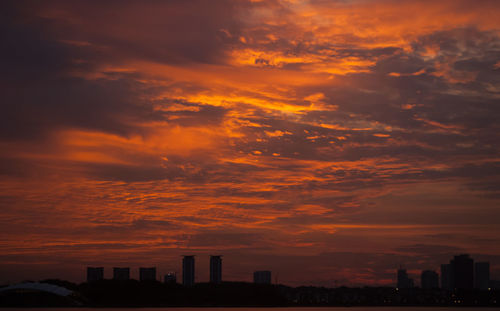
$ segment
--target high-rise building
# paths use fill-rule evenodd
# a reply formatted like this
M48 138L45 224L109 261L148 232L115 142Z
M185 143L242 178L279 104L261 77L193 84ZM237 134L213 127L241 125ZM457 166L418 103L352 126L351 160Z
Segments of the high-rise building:
M400 288L413 288L414 286L414 282L412 278L411 280L408 276L406 269L401 269L400 267L397 272L397 287Z
M254 275L254 283L259 284L271 284L271 271L255 271L253 277Z
M408 288L409 286L409 280L408 275L406 269L398 269L397 272L397 288Z
M116 280L129 280L130 278L130 268L126 267L114 267L113 270L113 279Z
M452 274L452 288L457 289L472 289L474 284L474 263L472 258L470 258L468 254L463 254L455 256L450 262Z
M422 271L421 278L421 288L426 289L432 289L439 288L439 281L438 274L434 271L428 270L424 270L426 271Z
M176 273L174 272L168 272L164 277L164 283L167 284L173 284L177 283Z
M186 286L190 286L194 285L195 281L195 260L194 256L190 255L191 256L184 256L183 259L183 285Z
M91 282L101 280L105 279L104 278L104 268L102 267L87 267L87 282Z
M490 267L489 262L477 262L476 264L475 262L474 288L482 290L488 290L489 286L490 278Z
M156 279L156 269L155 267L151 267L147 268L142 267L139 269L140 281L155 281Z
M221 256L210 256L210 283L213 283L217 284L221 283L222 279L222 261Z
M450 290L453 289L453 279L452 281L453 276L451 272L451 265L449 264L442 264L441 267L441 288L446 290Z

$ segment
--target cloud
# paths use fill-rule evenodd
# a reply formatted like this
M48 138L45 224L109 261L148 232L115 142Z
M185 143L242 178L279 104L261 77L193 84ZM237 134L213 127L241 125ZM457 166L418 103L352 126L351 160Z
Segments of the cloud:
M335 278L342 284L392 284L394 268L403 263L413 270L433 268L457 251L492 257L492 266L498 265L498 254L487 247L499 241L490 235L498 230L498 146L500 40L496 15L498 2L443 1L438 3L381 1L191 1L32 2L2 2L0 32L5 48L0 51L0 90L2 94L0 121L0 192L2 244L2 272L14 266L28 267L39 260L36 275L43 275L48 264L64 265L63 273L79 281L82 276L69 271L101 257L103 263L139 264L145 258L165 269L175 268L181 254L193 252L201 256L223 251L229 278L250 278L252 269L273 269L286 284L330 284Z

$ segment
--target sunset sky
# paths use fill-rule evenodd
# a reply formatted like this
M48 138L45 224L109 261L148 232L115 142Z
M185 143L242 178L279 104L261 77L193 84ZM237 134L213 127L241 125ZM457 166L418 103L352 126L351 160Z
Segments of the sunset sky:
M130 266L134 279L140 266L157 266L159 276L169 271L181 272L181 254L196 255L196 282L208 281L209 254L223 254L223 280L250 281L254 270L271 270L281 284L293 285L394 285L398 266L403 265L419 281L420 269L438 270L440 265L459 253L470 253L475 260L490 261L492 278L500 279L500 1L496 0L372 0L226 0L104 1L0 1L0 284L48 278L84 282L86 266L103 266L109 278L113 266Z

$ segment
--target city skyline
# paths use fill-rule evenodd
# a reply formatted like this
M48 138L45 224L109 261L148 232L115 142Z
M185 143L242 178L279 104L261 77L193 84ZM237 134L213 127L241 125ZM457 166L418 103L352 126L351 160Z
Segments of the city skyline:
M195 255L197 279L209 280L209 255L223 254L222 281L252 281L252 271L272 271L273 283L322 286L394 285L396 269L402 264L410 277L419 283L421 270L437 271L456 254L470 254L476 262L489 262L490 277L500 280L500 23L500 0L172 0L168 1L0 0L0 95L0 284L52 277L80 282L86 277L81 267L130 267L129 278L139 279L139 267L156 267L156 278L177 271L177 282L182 283L181 255Z
M397 287L398 279L395 273L399 270L405 270L408 278L412 279L414 286L421 286L422 271L436 272L438 276L439 288L443 288L442 282L443 266L448 266L450 261L456 256L460 256L452 253L447 257L439 257L445 259L434 259L435 265L412 265L409 267L407 263L401 262L396 264L387 272L391 281L384 284L379 284L370 282L364 283L353 283L348 280L341 282L335 279L328 280L324 283L319 283L313 280L306 280L300 284L296 284L284 282L282 284L293 286L307 285L320 286L325 283L328 286L392 286ZM216 255L207 254L203 255L185 255L179 258L193 256L195 259L195 283L206 283L210 282L210 257L218 257L223 255ZM176 258L178 262L170 263L161 263L150 266L157 269L156 278L159 281L163 281L166 274L172 273L176 275L178 283L182 284L183 280L182 274L183 268L182 259ZM261 271L266 271L278 273L283 270L258 269L250 266L247 270L240 274L237 278L229 276L229 278L224 271L222 278L223 281L234 282L242 281L247 282L254 282L255 279L254 272ZM474 275L478 264L483 267L487 266L488 274L490 280L500 280L500 275L493 272L490 268L490 260L486 257L480 256L481 260L476 260L478 257L471 254L464 254L474 259ZM110 262L109 266L98 265L85 265L85 269L91 268L96 269L104 268L103 275L105 279L113 279L113 269L117 266ZM129 268L129 278L140 280L140 275L139 270L144 267L144 263L138 262L137 264L131 265L124 264L122 268ZM228 261L222 270L228 269L233 272L237 267L239 262L234 262ZM78 277L69 280L77 282L81 282L85 280L82 273L78 272ZM474 277L473 286L476 287L476 278ZM273 277L270 283L276 283ZM308 264L305 260L302 264ZM343 267L338 267L339 271ZM89 275L86 270L85 275ZM284 279L287 279L285 274Z
M402 266L398 267L394 284L391 284L397 289L405 289L417 287L430 290L436 289L451 290L470 290L474 289L485 290L490 290L492 286L491 280L497 287L500 280L493 280L490 276L490 262L477 262L468 254L454 255L450 260L449 263L441 264L439 273L435 270L420 270L419 282L409 276L407 269ZM222 271L222 255L210 255L209 268L209 280L202 280L196 276L196 271L195 267L196 263L194 255L184 255L182 261L182 280L181 284L187 287L191 287L198 283L206 283L219 284L223 282ZM274 283L272 279L272 271L266 270L257 270L253 272L253 283L259 284L278 284L277 277ZM147 268L139 267L139 281L150 281L152 280L161 281L162 277L161 273L156 278L156 267ZM87 283L104 279L104 267L89 267L87 269ZM113 267L113 279L118 280L126 280L130 279L130 268L119 268ZM176 272L169 271L163 278L163 283L175 283L176 276ZM116 277L116 270L126 270L127 278ZM148 272L151 271L153 276L144 277L142 272ZM231 280L234 281L246 281L244 280ZM340 286L336 282L335 287Z

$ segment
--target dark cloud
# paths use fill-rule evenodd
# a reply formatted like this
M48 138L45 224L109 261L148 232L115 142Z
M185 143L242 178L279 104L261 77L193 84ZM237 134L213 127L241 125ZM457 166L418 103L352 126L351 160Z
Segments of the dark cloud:
M148 109L139 103L137 89L142 86L132 80L123 77L106 79L89 80L71 76L69 72L83 69L75 61L82 57L80 49L66 45L53 37L47 29L49 21L33 16L18 16L8 11L3 13L8 16L2 20L2 37L6 44L0 55L2 71L0 78L3 82L1 88L3 96L2 103L1 138L9 140L20 138L32 139L42 137L54 128L82 128L126 134L130 129L126 121L127 116L136 115L147 117Z
M170 63L195 62L210 63L222 61L224 54L223 29L237 36L240 23L238 8L245 1L218 1L211 3L204 1L173 1L165 2L152 0L147 2L127 1L114 1L103 3L89 3L85 1L75 1L70 4L64 1L52 1L48 3L31 5L39 10L35 13L44 14L57 8L58 14L54 17L56 24L52 31L61 39L76 40L89 43L107 49L109 53L108 58L119 57L146 59L157 62Z
M178 62L182 60L198 62L216 62L225 52L217 38L220 29L233 29L237 23L234 12L237 8L233 3L219 1L215 3L174 1L166 3L152 1L150 6L139 5L146 12L138 13L139 3L132 1L120 2L119 7L114 3L89 4L83 1L70 4L63 1L53 1L42 4L28 1L3 3L1 34L5 47L0 53L2 90L3 97L1 131L3 139L28 138L38 137L53 128L64 127L78 127L93 130L101 130L125 135L130 133L133 121L153 119L151 107L144 99L145 94L153 91L150 87L135 81L137 77L107 72L103 78L91 79L75 77L74 73L86 74L99 63L106 62L115 63L118 58L133 57L162 62ZM203 107L199 115L205 114L208 119L220 117L220 108ZM189 118L187 114L180 122L188 126ZM50 16L56 7L60 15Z

